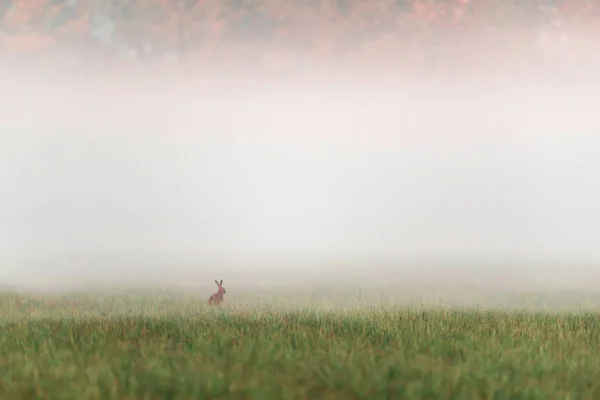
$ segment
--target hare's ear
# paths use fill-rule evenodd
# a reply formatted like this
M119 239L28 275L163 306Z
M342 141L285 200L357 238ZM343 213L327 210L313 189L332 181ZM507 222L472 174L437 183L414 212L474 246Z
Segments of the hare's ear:
M217 280L213 281L215 282L217 286L220 286L219 282Z
M222 286L223 282L223 279L221 279L219 285L220 286Z

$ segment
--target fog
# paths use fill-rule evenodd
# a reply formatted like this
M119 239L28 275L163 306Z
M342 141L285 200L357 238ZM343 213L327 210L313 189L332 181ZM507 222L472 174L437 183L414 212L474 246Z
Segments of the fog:
M556 81L465 83L444 86L413 82L370 83L350 80L333 83L262 79L215 79L191 86L184 78L161 81L142 78L129 85L106 78L58 79L8 70L2 70L0 170L0 263L2 278L9 285L66 287L88 283L146 283L210 288L214 278L239 287L260 281L300 283L325 274L347 278L360 269L367 278L382 281L410 272L449 280L453 277L472 277L480 270L479 283L499 284L504 270L556 283L570 282L571 287L592 287L600 257L597 246L600 233L600 123L597 112L599 85L571 85Z

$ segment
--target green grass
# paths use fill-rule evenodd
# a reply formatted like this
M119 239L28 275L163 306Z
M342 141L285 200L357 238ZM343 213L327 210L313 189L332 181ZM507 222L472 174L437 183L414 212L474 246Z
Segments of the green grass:
M256 308L233 306L218 310L207 309L202 301L193 298L111 297L38 299L5 295L0 306L0 399L356 399L600 399L600 316L595 314L537 314L412 308L350 308L343 310L325 307L284 310L275 305Z

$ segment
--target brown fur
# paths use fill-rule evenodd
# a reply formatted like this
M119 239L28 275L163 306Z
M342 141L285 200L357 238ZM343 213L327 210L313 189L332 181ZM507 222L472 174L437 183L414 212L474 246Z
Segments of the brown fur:
M218 306L222 306L221 305L224 300L224 294L226 294L226 290L222 285L223 281L222 278L220 282L219 282L215 280L215 282L218 288L217 292L211 295L208 301L208 305Z

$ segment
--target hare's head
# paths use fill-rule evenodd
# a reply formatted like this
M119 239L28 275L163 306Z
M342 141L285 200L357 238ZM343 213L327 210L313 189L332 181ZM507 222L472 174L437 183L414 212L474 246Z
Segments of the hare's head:
M221 294L225 294L227 293L225 288L222 285L223 281L221 278L220 282L216 280L215 281L216 284L218 288L218 293Z

